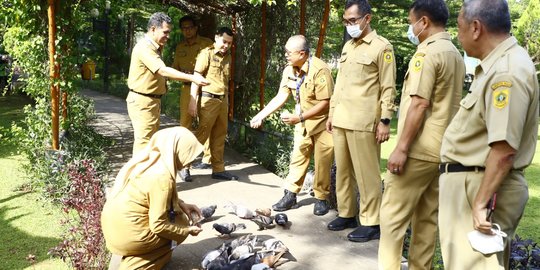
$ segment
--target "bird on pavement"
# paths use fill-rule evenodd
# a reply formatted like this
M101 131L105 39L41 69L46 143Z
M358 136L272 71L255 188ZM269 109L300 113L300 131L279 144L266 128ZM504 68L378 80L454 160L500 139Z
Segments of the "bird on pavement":
M266 216L262 215L257 215L257 216L251 219L251 221L252 221L258 225L259 229L260 230L269 229L274 227L275 226L273 223L273 218L271 217Z
M219 223L214 223L213 226L213 228L221 234L221 236L226 235L230 236L230 234L237 230L246 228L245 224L241 223L237 224L231 223L223 223L217 224Z
M217 205L211 205L209 206L200 208L202 215L204 219L208 219L209 218L214 214L217 207Z
M230 202L229 203L229 204L224 206L224 207L229 209L229 212L231 212L238 216L239 217L245 219L250 219L256 216L256 215L253 211L246 207L242 205L236 205Z
M262 215L268 217L272 216L271 215L271 211L273 211L269 208L257 208L255 211L256 214L258 215Z
M277 213L279 214L276 214L274 219L275 219L276 224L280 225L281 226L286 226L288 222L288 218L286 214L282 213Z

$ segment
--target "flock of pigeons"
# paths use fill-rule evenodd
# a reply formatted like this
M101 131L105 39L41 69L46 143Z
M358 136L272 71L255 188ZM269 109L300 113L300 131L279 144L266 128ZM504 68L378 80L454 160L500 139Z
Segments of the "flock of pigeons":
M202 268L208 270L271 270L289 260L281 257L290 250L279 240L275 238L264 240L255 235L248 234L223 244L218 248L207 253L204 257L201 263ZM279 213L274 216L271 215L272 211L268 208L252 210L244 206L230 203L224 207L237 216L243 219L250 220L258 225L259 230L270 229L278 225L287 228L290 226L287 215L283 213ZM219 233L219 237L224 238L230 238L232 233L238 230L247 228L244 223L214 223L213 228ZM198 225L202 222L207 221L214 214L217 207L215 204L210 206L201 208L202 216L198 221L195 218L193 223Z

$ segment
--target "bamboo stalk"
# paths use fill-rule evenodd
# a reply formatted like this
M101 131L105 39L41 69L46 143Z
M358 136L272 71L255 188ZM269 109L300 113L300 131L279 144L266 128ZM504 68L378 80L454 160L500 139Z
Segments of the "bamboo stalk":
M52 110L51 114L52 120L52 147L55 151L59 149L59 87L57 81L56 81L59 77L58 67L55 58L55 38L56 34L55 11L55 0L48 0L48 24L49 40L48 45L49 51L50 73L50 82L51 106Z
M324 41L326 33L329 18L330 8L330 0L326 0L325 3L325 7L322 21L321 22L320 30L317 48L316 53L316 57L321 57L323 49Z

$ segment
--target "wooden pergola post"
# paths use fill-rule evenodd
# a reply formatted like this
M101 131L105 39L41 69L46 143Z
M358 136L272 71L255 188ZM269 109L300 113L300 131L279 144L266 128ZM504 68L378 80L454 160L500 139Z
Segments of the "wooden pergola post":
M236 48L237 38L234 38L231 50L231 59L230 70L231 78L229 82L229 114L228 112L229 119L231 122L234 118L234 94L235 86L234 82L235 74L235 66L236 52ZM237 14L233 12L232 17L232 30L235 35L237 35Z
M306 31L305 27L306 9L306 0L301 0L300 5L300 34L305 36Z
M261 42L260 47L261 45L260 60L260 65L259 96L260 110L264 109L264 90L265 86L266 56L266 6L266 2L263 2L261 6L261 25L262 29L261 34Z
M325 3L323 18L321 22L320 30L317 48L316 53L316 57L320 58L322 54L325 36L329 18L330 6L330 0L326 0Z
M55 38L56 34L55 13L55 0L48 0L48 24L49 40L48 45L49 51L50 73L51 84L50 86L51 102L52 114L51 112L52 120L52 147L55 151L59 149L59 86L57 81L56 81L59 77L59 68L58 64L55 60Z

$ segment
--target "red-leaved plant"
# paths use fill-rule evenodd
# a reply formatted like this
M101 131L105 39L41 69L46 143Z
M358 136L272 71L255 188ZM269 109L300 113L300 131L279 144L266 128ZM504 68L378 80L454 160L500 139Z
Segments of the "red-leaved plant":
M105 201L105 194L103 190L103 184L96 171L92 160L82 160L71 163L67 168L70 182L70 187L68 192L61 200L61 201L66 218L60 222L68 229L63 236L63 241L56 247L50 250L49 253L60 258L69 263L76 269L107 269L110 256L105 246L105 241L101 230L100 217Z

